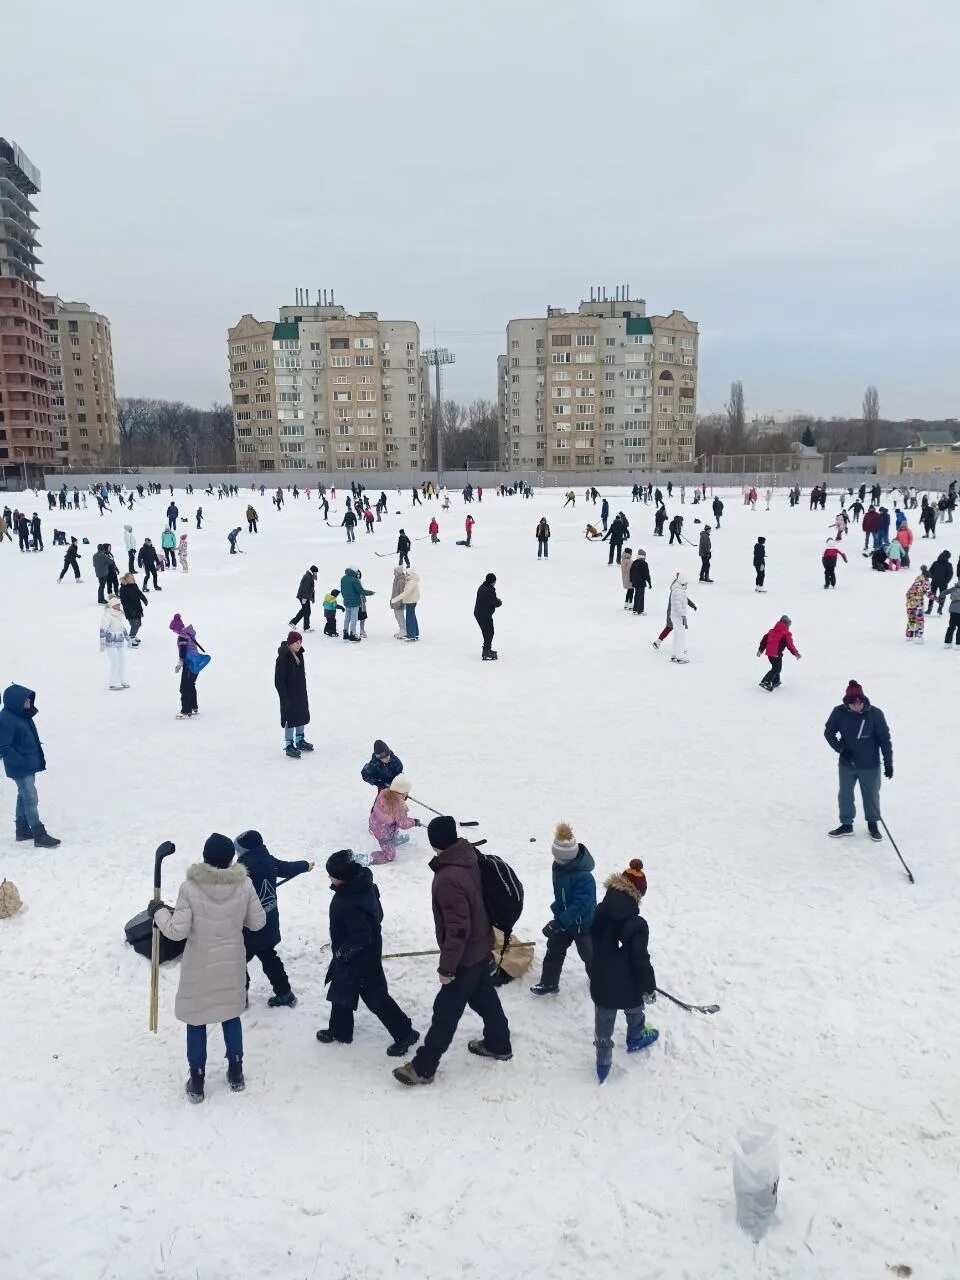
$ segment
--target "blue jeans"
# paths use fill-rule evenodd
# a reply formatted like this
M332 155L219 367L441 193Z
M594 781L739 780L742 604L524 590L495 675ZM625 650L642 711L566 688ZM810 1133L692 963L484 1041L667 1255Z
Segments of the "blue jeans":
M345 613L343 625L343 635L356 635L359 612L359 606L354 606L350 607L345 607Z
M354 526L349 525L346 526L347 534L347 541L351 542L355 541L355 530Z
M548 540L538 540L538 558L545 557L543 558L548 558L549 554Z
M595 1034L596 1058L598 1065L611 1065L612 1059L613 1042L612 1038L618 1010L595 1006ZM640 1005L624 1011L627 1023L627 1040L638 1040L645 1030L644 1005Z
M188 1064L191 1070L205 1068L207 1053L207 1027L203 1025L187 1025L187 1050ZM240 1016L221 1023L226 1050L227 1059L243 1058L242 1028Z
M879 794L880 790L880 767L869 769L852 768L840 762L839 767L839 814L841 824L853 824L856 814L856 808L854 796L855 784L859 781L865 816L867 822L878 822L880 818Z
M304 726L285 726L284 731L286 745L291 745L298 741L304 740Z
M408 639L419 637L419 629L416 614L416 604L410 603L405 604L405 612L406 634Z
M29 774L15 780L17 788L16 815L17 824L25 823L30 830L34 831L41 825L38 809L38 794L36 788L34 774Z

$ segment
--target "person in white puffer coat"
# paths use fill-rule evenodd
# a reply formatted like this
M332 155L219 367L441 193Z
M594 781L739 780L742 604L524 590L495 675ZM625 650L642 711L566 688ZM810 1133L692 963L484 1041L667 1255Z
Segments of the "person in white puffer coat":
M126 524L124 527L124 546L128 555L128 572L133 573L135 570L135 560L137 549L137 544L132 525Z
M118 596L113 596L109 600L101 618L99 630L100 651L108 654L110 678L109 688L113 691L123 690L130 687L125 678L126 674L125 666L126 648L130 638L121 600Z
M419 637L419 628L416 613L416 607L420 599L420 580L418 575L413 569L407 568L404 572L402 589L391 598L391 605L395 611L401 607L404 611L404 638L408 641L416 641Z
M686 664L689 660L686 647L686 633L688 626L688 604L696 608L694 603L688 599L686 580L679 575L670 588L669 615L672 626L673 644L672 662Z
M207 1024L221 1022L228 1063L227 1079L233 1092L245 1088L242 1066L243 1051L241 1015L246 1003L246 955L243 930L258 931L266 926L266 914L243 864L233 864L234 842L222 834L213 833L204 844L202 861L191 866L179 891L175 909L151 904L155 928L172 941L186 940L175 1006L176 1019L187 1024L187 1052L190 1075L185 1089L192 1102L203 1101L207 1042Z

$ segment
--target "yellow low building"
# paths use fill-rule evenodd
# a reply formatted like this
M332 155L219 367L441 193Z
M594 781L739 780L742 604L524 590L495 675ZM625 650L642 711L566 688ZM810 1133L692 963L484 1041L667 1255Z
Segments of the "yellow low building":
M942 474L948 479L960 474L960 445L953 433L943 430L918 432L915 443L901 448L883 448L875 451L877 476L881 477Z

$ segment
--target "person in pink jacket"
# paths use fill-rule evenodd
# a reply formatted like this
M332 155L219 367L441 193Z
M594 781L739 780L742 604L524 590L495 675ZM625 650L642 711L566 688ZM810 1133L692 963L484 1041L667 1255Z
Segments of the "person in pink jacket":
M410 790L410 784L405 775L401 774L394 778L388 787L378 793L369 817L369 830L379 844L379 849L372 854L371 859L374 866L394 862L398 845L408 842L409 836L401 833L409 828L421 826L420 820L409 816L406 803Z
M910 567L910 561L909 554L913 541L913 534L905 522L896 533L896 538L902 548L901 566L905 568Z

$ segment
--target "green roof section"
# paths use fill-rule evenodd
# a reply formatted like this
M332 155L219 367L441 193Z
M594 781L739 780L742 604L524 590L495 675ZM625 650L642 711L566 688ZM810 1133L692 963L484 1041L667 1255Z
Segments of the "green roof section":
M917 434L923 446L938 445L953 445L955 442L954 434L949 431L936 430L921 431Z
M280 340L299 339L299 327L297 322L279 322L274 325L273 336L273 340Z
M626 326L626 332L628 336L637 335L652 335L653 330L650 320L646 317L631 317L627 317Z

